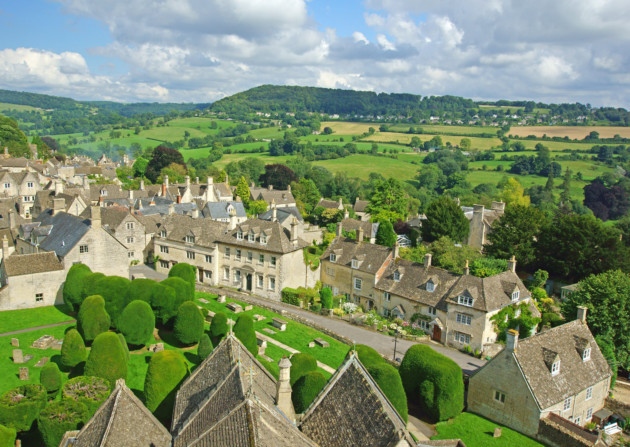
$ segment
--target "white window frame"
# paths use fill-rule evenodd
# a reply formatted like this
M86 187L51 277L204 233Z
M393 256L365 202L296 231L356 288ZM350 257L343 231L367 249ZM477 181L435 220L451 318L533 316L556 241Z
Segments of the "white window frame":
M434 285L433 281L429 280L426 284L426 290L429 292L434 292L435 288L435 283Z
M585 400L590 400L592 397L593 387L591 386L586 389L586 395Z
M228 267L224 267L223 272L223 279L225 280L229 280L230 276L230 268Z
M35 301L38 302L43 302L44 298L44 294L42 293L36 293L35 296Z
M167 234L166 230L161 230L160 233L160 237L165 238L166 238Z
M361 290L362 288L362 279L360 278L354 278L353 284L353 288L356 290Z
M241 249L236 249L235 252L235 260L240 261L242 258L242 254Z
M212 255L207 255L206 253L205 258L205 262L210 263L212 263Z
M582 357L583 361L586 361L590 359L591 355L591 349L590 347L586 347L583 352Z
M505 404L506 394L500 391L496 390L494 392L494 400L502 404Z
M253 261L253 253L250 251L248 251L247 254L247 261L248 263L252 263Z
M335 261L336 263L336 255L335 253L331 253L329 257L329 261L334 263Z
M397 269L393 274L393 279L395 282L399 282L401 277L401 275L399 271Z
M168 246L160 245L160 252L163 253L167 253L168 255L169 251L169 247Z
M471 336L468 334L460 332L455 332L455 341L465 344L470 344Z
M86 244L79 246L79 252L82 253L88 253L89 251L89 246Z
M470 315L465 314L461 313L457 313L456 316L456 321L461 324L470 326L472 322L472 316Z
M511 298L513 302L518 301L520 296L520 292L521 291L517 290L513 292L512 293Z
M11 185L10 183L4 183L4 188L6 189L10 189Z
M133 236L129 236L126 239L128 244L129 243L134 243L135 241L135 240Z
M262 274L258 274L260 275L257 275L257 288L263 288L264 286L264 277Z
M571 409L572 397L567 397L564 401L563 407L563 411L567 411Z
M251 231L248 235L248 241L251 242L255 242L255 234L252 232Z
M258 265L264 265L265 259L265 255L263 254L259 254L258 263Z
M358 260L354 259L352 259L351 262L351 268L356 269L358 269L359 265L359 264Z
M186 235L185 239L186 243L189 243L194 244L195 242L195 237L190 235Z
M260 238L260 243L263 245L267 245L268 237L265 235L261 235Z
M272 291L275 291L276 284L275 281L275 277L269 277L268 280L268 289Z
M277 259L276 256L270 256L270 266L275 267L276 267L277 263Z
M385 292L383 293L384 301L386 302L390 302L391 300L391 296L389 292Z
M235 283L239 283L243 280L242 279L241 271L237 269L234 272L234 281Z
M34 186L34 182L27 182L27 188L33 188Z
M189 259L194 260L195 258L195 252L191 251L187 251L186 254L187 255L187 259Z
M131 230L135 229L134 228L134 222L127 222L126 225L126 229Z
M552 364L551 371L552 376L559 374L560 370L560 360L558 360Z
M238 240L243 240L243 234L242 230L238 230L236 234L237 241Z
M231 251L230 247L226 247L224 253L224 258L229 259L231 255Z
M458 298L458 304L463 305L468 307L472 307L474 303L474 299L472 297L465 295L459 295Z
M586 416L586 420L589 421L592 419L593 409L592 407L591 407L587 409Z
M437 309L435 307L429 306L427 312L430 315L435 316L437 313Z

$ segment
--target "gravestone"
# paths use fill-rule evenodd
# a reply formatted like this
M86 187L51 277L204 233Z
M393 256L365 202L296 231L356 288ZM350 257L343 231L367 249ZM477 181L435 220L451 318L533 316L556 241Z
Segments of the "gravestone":
M29 368L27 367L20 367L19 370L19 379L23 381L28 381L29 379Z
M19 348L19 339L17 338L13 338L12 337L11 342L12 347Z
M253 305L247 305L244 307L244 311L248 311L253 309Z
M258 322L259 321L265 320L266 317L263 316L258 314L254 314L256 315L253 315L253 319Z
M235 313L239 313L243 311L243 309L240 304L234 303L230 303L226 305L227 309L228 309Z
M20 349L14 349L12 354L13 362L17 364L20 364L25 362L22 350Z
M326 341L320 338L317 338L313 341L317 344L324 348L328 348L329 347L329 343Z
M316 342L312 341L308 343L308 347L310 348L314 348L315 347L315 343Z
M268 341L257 338L258 349L258 353L260 356L264 356L267 345L267 342Z
M48 364L49 358L47 357L42 357L35 365L35 367L43 367L47 362Z
M496 438L498 438L502 436L502 428L498 427L494 429L493 437Z
M286 331L287 323L287 322L278 318L273 318L272 321L272 325L280 331Z
M267 333L271 335L274 335L276 332L273 330L269 328L263 328L262 330Z
M209 303L209 301L207 299L203 298L199 298L198 301L201 302L205 304Z
M50 348L54 341L54 337L50 335L43 335L34 342L33 343L32 347L34 348L41 349L46 349Z
M218 303L225 303L226 301L226 296L224 295L220 295L217 300Z

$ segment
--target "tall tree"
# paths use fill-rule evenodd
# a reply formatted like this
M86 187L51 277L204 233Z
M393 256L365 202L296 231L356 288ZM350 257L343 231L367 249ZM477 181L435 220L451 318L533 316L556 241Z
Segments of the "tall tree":
M453 200L446 196L442 196L430 203L425 212L427 218L422 225L422 236L424 241L431 242L445 236L457 242L462 242L467 238L469 231L469 223L459 205Z
M238 198L239 196L245 208L249 208L248 207L250 200L250 192L248 183L244 176L241 176L237 185L235 193Z
M286 190L291 183L298 180L294 172L286 166L282 164L271 164L265 166L265 173L260 176L260 184L265 187L272 186L276 189L281 190Z
M392 221L401 220L406 220L408 212L407 206L408 202L408 197L401 182L393 178L386 179L376 179L372 184L372 192L369 205L368 210L372 215Z
M160 145L153 150L152 157L147 166L145 176L152 182L156 182L162 170L173 163L179 164L185 168L186 166L182 154L175 149Z
M524 194L524 188L516 178L510 177L507 181L502 190L500 196L501 200L506 203L506 205L530 205L530 198Z

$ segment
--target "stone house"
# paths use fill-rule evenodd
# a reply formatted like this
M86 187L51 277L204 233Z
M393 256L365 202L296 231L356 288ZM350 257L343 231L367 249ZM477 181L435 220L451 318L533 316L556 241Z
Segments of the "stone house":
M75 216L79 216L89 205L89 200L84 196L84 192L74 188L66 191L61 180L54 180L54 189L47 189L41 190L36 193L32 209L32 215L37 216L47 209L52 209L56 206L58 210L64 211ZM64 202L59 202L60 198Z
M143 254L148 243L150 243L150 238L147 238L144 224L138 220L136 216L130 212L128 208L116 206L111 206L107 207L100 207L102 227L127 248L128 262L143 262L145 258Z
M541 423L552 414L581 427L590 421L594 413L603 408L610 386L611 370L586 323L586 307L578 310L578 319L521 340L515 330L508 331L506 348L480 369L470 378L468 394L468 410L532 437L538 436Z
M233 215L236 219L236 223L244 222L247 218L247 214L242 202L234 201L229 201L225 202L207 202L201 211L202 217L226 223L231 221Z
M467 245L477 248L481 250L487 242L487 234L491 232L493 223L503 215L505 210L505 202L492 202L491 209L487 210L483 205L475 205L472 207L462 207L465 216L470 221L469 228L469 233Z
M353 209L357 217L362 221L370 221L371 214L367 211L370 204L369 200L362 200L358 197L357 197L353 206Z
M0 173L0 195L4 198L14 198L18 199L18 209L22 218L30 218L32 214L31 212L35 198L37 192L42 189L37 173L26 171L16 173L14 172L4 171Z
M396 255L392 249L384 246L363 242L363 236L362 227L358 230L356 239L344 238L341 234L342 225L337 226L337 236L320 258L321 264L321 280L323 285L332 289L334 295L345 295L346 299L364 307L365 310L373 309L377 302L377 295L375 287Z
M266 202L269 210L273 203L277 208L292 207L296 207L296 202L291 190L291 186L289 185L286 190L275 190L272 184L266 188L260 187L260 188L252 186L250 188L250 200L261 200Z

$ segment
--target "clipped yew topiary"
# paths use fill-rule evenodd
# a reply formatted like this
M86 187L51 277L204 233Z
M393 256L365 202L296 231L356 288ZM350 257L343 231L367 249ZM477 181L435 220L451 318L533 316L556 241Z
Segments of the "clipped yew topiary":
M84 281L86 277L92 274L91 270L86 264L78 263L71 266L66 277L62 294L63 296L64 303L73 309L73 311L77 311L81 305L84 295L83 296Z
M254 357L258 354L258 345L253 323L253 319L250 315L242 314L237 319L233 329L235 335L243 344Z
M47 362L42 368L40 374L40 383L46 390L50 399L55 398L61 388L63 379L62 378L62 374L57 364L53 362Z
M85 422L89 419L87 407L82 403L74 401L58 401L51 403L40 412L38 419L38 430L40 431L46 447L58 447L65 433L69 431L80 429Z
M324 287L319 291L321 304L324 309L332 309L333 307L333 295L332 290L328 287Z
M118 322L118 327L120 331L129 345L142 346L147 344L151 340L155 326L155 316L151 307L146 301L136 300L131 302L126 306L121 315Z
M166 426L170 423L174 402L176 392L179 385L188 374L188 369L187 364L183 356L180 352L171 350L165 350L154 354L149 364L144 384L144 389L146 404L147 408Z
M175 316L173 309L174 304L177 302L176 292L174 288L161 283L157 283L153 285L150 303L155 315L157 322L162 325L166 325L169 321L169 320Z
M126 360L129 361L130 357L130 353L128 345L126 340L123 334L119 333L117 333L117 335L122 346L126 357Z
M306 374L306 373L317 370L317 361L312 355L305 353L297 353L292 355L290 359L291 363L290 374L290 382L292 387L298 379Z
M306 410L326 384L327 380L321 372L317 371L310 371L298 379L292 387L292 400L296 413L304 413Z
M96 290L95 285L97 281L107 276L100 272L95 272L88 275L83 278L83 282L82 299L84 299L89 296L99 294L94 291Z
M430 346L418 344L411 347L406 353L401 363L399 371L405 391L409 400L418 404L428 417L435 421L443 421L454 417L461 413L464 406L464 388L462 370L454 361L435 351Z
M62 400L67 400L79 402L86 406L88 410L88 418L91 418L96 411L109 396L111 390L108 381L100 377L88 376L77 376L65 382L62 388Z
M116 380L120 378L126 379L127 373L127 360L125 352L119 339L117 334L110 332L106 332L97 336L92 345L92 347L85 365L85 375L92 376L101 377L107 380L112 388L115 384Z
M222 312L216 312L211 322L209 330L209 335L212 342L213 346L217 346L220 341L226 336L229 330L228 325L228 318L226 313Z
M26 384L5 392L0 398L0 424L14 429L18 432L22 432L29 431L33 423L37 418L41 410L46 406L47 400L47 394L45 388L39 384Z
M129 301L139 300L144 301L150 304L152 297L153 293L153 289L157 283L156 281L146 278L138 278L132 280L129 289Z
M190 284L190 291L189 300L194 300L194 295L196 284L197 277L196 272L196 267L193 266L187 263L178 263L169 270L168 277L178 277Z
M174 326L174 334L176 339L183 345L189 345L198 343L204 331L204 318L200 310L194 302L190 301L186 301L179 307Z
M171 288L174 292L174 298L172 292L167 296L156 297L157 303L152 305L155 309L156 305L160 308L160 313L163 324L172 324L179 308L185 301L190 301L190 297L194 291L191 294L191 287L188 282L179 277L170 277L160 282L161 285Z
M373 348L369 346L361 344L357 344L355 348L358 357L361 363L367 368L373 365L379 365L385 363L387 363L383 357Z
M0 425L0 447L14 447L16 439L17 431L13 428L7 427L3 425Z
M105 303L105 308L111 319L111 326L116 329L118 328L118 321L124 309L129 301L130 280L119 276L106 276L97 280L94 285L94 294L103 296Z
M111 323L111 319L105 308L105 301L103 297L99 295L92 295L84 299L79 310L77 320L77 330L81 335L85 342L89 343L95 339L98 334L109 331Z
M201 337L197 349L197 355L200 363L204 360L211 354L213 350L213 346L208 334L204 333Z
M70 329L65 333L60 355L61 358L60 363L63 369L69 370L81 363L86 361L87 357L87 353L83 339L76 329Z

